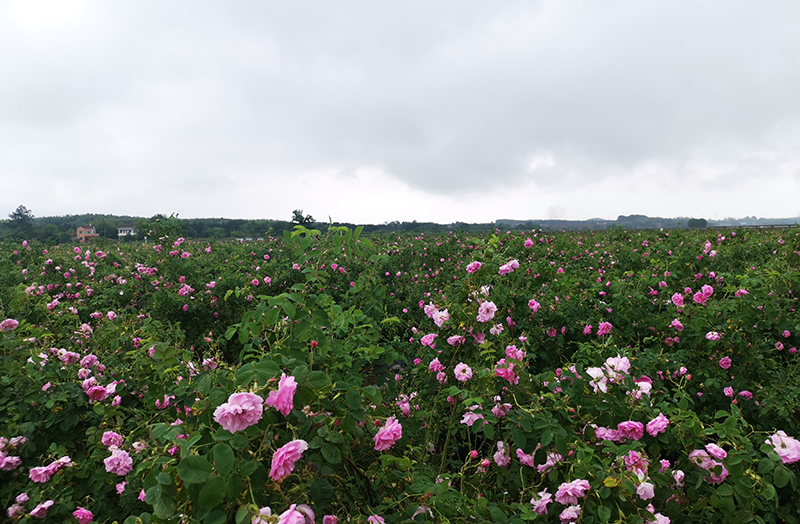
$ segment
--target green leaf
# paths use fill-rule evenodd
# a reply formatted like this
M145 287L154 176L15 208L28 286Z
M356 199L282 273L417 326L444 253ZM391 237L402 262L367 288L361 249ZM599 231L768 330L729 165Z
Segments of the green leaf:
M490 424L484 424L483 427L483 431L487 438L492 439L494 438L495 432L494 426Z
M206 458L196 455L191 455L181 460L178 466L178 473L183 481L187 483L201 483L206 481L212 470L212 465Z
M733 488L731 485L727 484L723 484L717 488L716 493L720 496L726 496L724 497L731 496L733 493Z
M775 488L770 484L766 484L762 492L762 495L765 500L771 500L775 498L777 494Z
M549 430L545 430L542 435L541 442L542 446L547 446L552 442L553 438L553 433Z
M524 432L518 428L514 427L511 431L511 435L513 440L517 447L524 450L526 446L527 440Z
M598 506L597 510L597 514L601 522L608 522L610 519L612 514L611 509L605 506Z
M353 410L358 409L362 407L362 400L361 395L359 391L355 389L351 389L345 394L345 398L349 408Z
M147 504L154 505L159 501L162 495L162 488L160 484L158 484L146 490L145 497L145 501Z
M337 464L341 462L341 454L340 449L336 445L329 443L325 443L321 450L323 456L325 460L331 464Z
M560 435L555 435L555 441L556 447L558 451L562 456L567 457L568 451L564 437Z
M225 512L219 509L216 509L209 514L204 520L204 524L223 524L227 521L227 516Z
M157 480L159 484L167 485L171 485L173 483L173 479L172 478L168 473L164 472L160 472L156 477L156 481Z
M198 504L201 509L213 509L221 503L224 497L226 487L224 481L218 477L212 477L202 488L199 495Z
M320 479L311 484L310 489L310 494L312 499L316 505L323 507L329 506L333 502L335 497L333 489L328 481L324 479Z
M307 375L308 380L311 386L316 389L321 389L328 384L328 378L327 374L321 371L313 371Z
M257 461L250 461L239 464L239 471L243 477L247 477L253 474L257 470L261 463Z
M173 500L164 494L154 505L154 512L157 517L162 519L166 519L172 516L175 512L176 506Z
M771 460L767 459L761 459L759 462L757 472L758 470L758 474L763 476L773 470L775 464Z
M774 484L777 488L781 488L787 485L790 479L790 474L788 469L783 466L779 466L773 474L774 478Z
M213 461L217 471L220 475L224 477L228 475L233 471L234 463L234 454L232 449L227 444L219 443L213 447L212 452Z
M247 520L249 516L249 511L247 506L241 506L237 511L235 516L235 520L236 524L241 524Z
M296 309L294 305L288 300L286 300L281 303L281 307L289 318L290 320L294 320L296 313Z

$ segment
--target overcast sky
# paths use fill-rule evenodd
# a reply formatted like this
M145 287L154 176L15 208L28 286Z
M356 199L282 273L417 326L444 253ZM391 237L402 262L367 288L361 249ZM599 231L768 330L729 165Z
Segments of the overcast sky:
M0 216L4 217L22 203L39 216L91 213L144 216L177 213L182 217L289 218L296 207L318 219L370 223L418 220L444 223L546 218L582 219L633 214L669 217L800 217L800 3L795 0L548 1L423 0L385 1L143 0L0 0Z

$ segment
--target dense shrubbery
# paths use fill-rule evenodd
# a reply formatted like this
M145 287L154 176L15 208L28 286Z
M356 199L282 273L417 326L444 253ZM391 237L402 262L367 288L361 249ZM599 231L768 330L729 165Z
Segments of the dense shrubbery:
M703 231L497 234L475 237L456 234L359 238L359 231L331 227L325 236L301 227L290 237L247 243L195 243L163 238L158 245L116 244L47 247L34 242L0 247L0 321L0 386L0 502L13 519L80 520L143 522L345 522L459 521L632 522L798 522L796 461L800 460L797 347L800 334L797 299L800 231L725 233Z

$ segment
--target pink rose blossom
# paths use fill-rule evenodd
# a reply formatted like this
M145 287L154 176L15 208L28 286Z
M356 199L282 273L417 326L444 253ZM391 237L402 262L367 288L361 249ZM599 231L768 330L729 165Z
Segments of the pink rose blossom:
M637 486L637 494L641 500L648 500L654 498L655 495L654 490L654 485L649 482L643 482Z
M373 438L375 445L375 450L382 451L390 449L402 436L402 425L393 417L389 417L383 427L382 426Z
M461 362L455 366L454 373L457 380L464 382L472 378L473 374L472 369L465 363Z
M547 513L547 505L552 502L552 494L548 493L546 489L537 493L538 498L534 497L530 501L533 507L534 512L539 515L543 515Z
M617 429L622 437L633 440L639 440L643 437L644 431L644 426L641 422L633 421L626 421L618 424Z
M472 262L466 266L466 271L471 274L475 273L482 267L482 263L477 261L473 261L475 262Z
M773 446L776 454L780 457L783 464L789 464L800 461L800 441L787 435L783 430L779 430L764 442Z
M15 330L18 326L19 322L14 319L9 318L0 322L0 331L11 331Z
M124 440L122 436L112 431L107 431L102 434L101 443L106 446L109 447L113 446L120 447Z
M93 521L93 516L92 512L82 507L78 506L76 510L73 512L73 516L78 520L79 524L87 524Z
M132 469L132 459L126 451L116 449L111 451L112 455L104 459L105 468L107 472L116 474L122 476L127 475Z
M726 356L719 360L719 366L723 369L728 370L731 366L732 362L730 358Z
M477 320L484 323L489 321L494 317L497 310L496 306L493 302L485 301L480 304L478 311Z
M564 509L559 516L562 523L571 523L576 521L580 518L581 512L581 505L571 505Z
M557 490L555 497L556 501L564 505L571 504L577 504L579 498L583 498L591 486L587 480L577 479L568 483L562 483Z
M245 392L241 393L235 393L230 395L227 402L222 404L215 409L213 416L215 421L220 424L222 428L232 433L243 430L250 426L255 424L261 419L263 411L263 399L254 393Z
M606 334L610 333L613 327L610 322L601 322L598 327L597 335L600 336L606 335Z
M498 451L493 456L496 464L500 467L507 467L511 464L511 459L508 451L505 447L504 441L498 441L497 444Z
M35 483L45 483L49 481L53 473L49 469L48 467L35 467L29 469L29 478Z
M298 439L289 442L276 450L273 456L270 472L270 478L276 482L288 475L293 471L295 464L301 457L304 451L308 449L308 442Z
M279 516L278 520L278 524L305 524L306 520L305 516L301 512L296 509L298 505L292 504L286 511Z
M437 357L432 360L429 365L429 370L433 372L439 372L444 371L445 367L442 365Z
M705 336L706 339L710 341L715 341L720 340L720 335L719 333L715 331L710 331L712 332L708 332Z
M660 413L657 417L646 424L646 430L649 435L654 437L660 433L665 432L666 429L669 423L669 419L662 414L664 413Z
M447 338L447 343L452 346L456 346L464 344L466 340L464 336L463 336L454 335Z
M521 449L517 447L516 453L519 460L522 464L532 468L535 467L534 458L532 455L527 454Z
M722 448L717 445L713 443L710 443L705 446L706 451L711 455L719 460L723 460L727 457L727 453Z
M48 509L54 504L54 500L48 500L45 502L37 505L30 513L31 516L41 519L46 518Z
M278 390L269 392L268 397L264 403L275 408L285 416L289 415L293 408L293 398L298 385L294 377L282 373L281 377L279 381Z

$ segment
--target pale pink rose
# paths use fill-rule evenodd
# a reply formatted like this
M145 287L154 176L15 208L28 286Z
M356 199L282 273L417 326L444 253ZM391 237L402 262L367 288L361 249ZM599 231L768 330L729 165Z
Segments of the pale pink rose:
M243 430L250 426L255 424L261 419L263 411L263 399L254 393L247 392L230 394L228 402L222 404L215 409L213 416L215 421L220 424L222 428L233 433L237 431Z
M556 501L564 505L571 504L577 504L579 498L583 498L591 486L587 480L577 479L568 483L562 483L557 490L555 497Z
M463 336L454 335L447 338L447 343L452 346L456 346L464 344L466 340L464 336Z
M649 482L642 482L637 488L637 494L641 500L648 500L654 498L655 495L654 490L654 485Z
M293 398L298 385L294 377L282 373L279 383L277 391L270 391L265 403L275 408L285 416L288 416L293 408Z
M610 322L601 322L598 327L597 335L600 336L606 335L606 334L610 333L613 327Z
M473 374L471 368L465 363L461 362L455 366L454 370L454 374L457 380L464 382L472 378Z
M322 523L325 524L338 524L338 517L334 515L324 515Z
M519 460L522 464L532 468L535 467L534 458L532 455L527 454L521 449L517 447L516 453Z
M664 413L658 413L660 414L646 425L646 430L649 435L654 437L660 433L665 431L669 423L669 419L662 414Z
M730 358L726 356L721 359L720 358L719 365L721 368L726 370L730 368L732 362Z
M706 451L711 455L716 458L720 460L724 460L727 456L727 452L717 445L712 443L710 443L705 446Z
M384 426L379 429L377 433L373 438L375 445L375 450L382 451L390 449L402 436L402 425L393 417L389 417Z
M677 307L683 307L684 305L684 300L683 296L679 293L674 293L672 297L671 298L672 303Z
M562 523L569 523L577 521L580 517L581 511L581 505L571 505L564 509L559 516Z
M100 385L94 385L89 388L86 392L90 399L94 401L103 401L110 395L106 388Z
M301 512L296 509L296 505L292 504L285 512L280 515L278 520L278 524L305 524L306 520L305 516Z
M73 512L73 516L78 520L79 524L87 524L93 521L94 516L91 511L82 507L78 506L76 510Z
M107 431L102 434L101 443L108 447L113 446L120 447L124 440L122 436L112 431Z
M11 331L15 330L18 326L19 322L14 319L9 318L0 322L0 331Z
M624 421L626 422L619 423L617 429L622 437L632 440L639 440L643 437L644 431L644 426L641 422L633 421Z
M460 422L470 427L477 421L484 419L484 416L473 412L481 407L479 405L475 405L468 408Z
M367 520L368 524L384 524L385 520L381 516L375 515L371 515Z
M440 372L444 370L445 368L440 362L438 358L438 357L432 360L429 365L429 370L433 372Z
M420 341L423 346L428 346L432 348L433 349L435 349L435 338L439 336L436 334L428 334L424 336L423 336Z
M45 483L49 481L53 473L51 471L48 467L35 467L29 469L29 478L35 483Z
M112 450L112 455L104 459L105 468L107 472L116 474L122 476L127 475L132 469L132 459L126 451L120 450Z
M496 306L493 302L485 301L480 304L478 311L477 320L484 323L489 321L494 317L497 310Z
M298 439L289 442L276 450L273 456L270 472L270 478L275 481L282 479L293 471L296 461L300 459L304 451L308 449L308 442Z
M548 493L546 489L542 491L537 493L538 498L534 497L530 501L533 506L534 512L539 515L547 514L547 505L552 502L552 494Z
M800 460L800 441L787 435L783 430L779 430L764 442L772 445L776 454L780 457L783 464L788 464L796 462Z
M466 271L471 274L473 274L477 272L481 267L482 263L477 261L473 261L475 262L472 262L466 266Z
M498 450L493 457L495 461L499 467L507 467L511 464L511 459L503 441L498 441L497 446Z
M36 506L30 513L31 516L41 519L46 518L47 514L47 510L54 504L54 500L47 500L47 501Z

